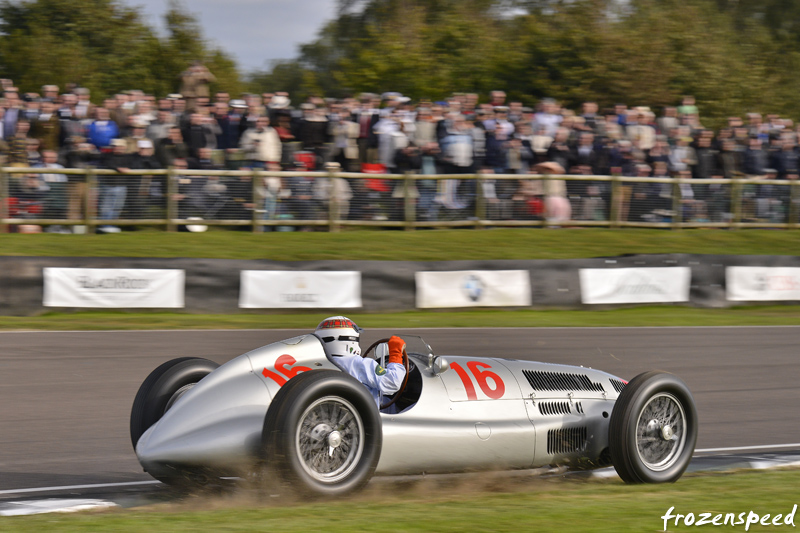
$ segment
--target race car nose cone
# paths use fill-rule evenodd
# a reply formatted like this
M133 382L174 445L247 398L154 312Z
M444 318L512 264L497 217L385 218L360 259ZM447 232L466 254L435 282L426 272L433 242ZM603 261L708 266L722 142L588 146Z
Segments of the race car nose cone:
M328 439L328 446L331 448L336 448L341 445L342 441L342 436L338 431L334 431L329 434Z
M664 440L671 440L674 434L674 432L671 426L669 425L664 425L661 429L661 435Z

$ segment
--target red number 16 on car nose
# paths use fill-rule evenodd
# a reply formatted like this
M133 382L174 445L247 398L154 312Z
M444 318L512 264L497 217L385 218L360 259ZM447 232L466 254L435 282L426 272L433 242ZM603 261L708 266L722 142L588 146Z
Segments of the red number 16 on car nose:
M466 363L469 372L456 362L451 363L450 366L459 376L466 390L468 400L478 400L477 395L469 373L471 372L475 380L483 393L491 399L501 399L505 393L505 385L501 378L495 373L490 371L491 365L475 361L470 361ZM487 380L490 378L494 383L494 388L492 388Z

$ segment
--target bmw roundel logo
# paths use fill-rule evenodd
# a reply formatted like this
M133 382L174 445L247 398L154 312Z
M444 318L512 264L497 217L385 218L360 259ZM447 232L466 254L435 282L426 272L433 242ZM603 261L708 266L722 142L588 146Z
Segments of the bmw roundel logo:
M481 298L484 291L484 284L481 279L474 275L468 275L465 279L462 288L471 302L478 302Z

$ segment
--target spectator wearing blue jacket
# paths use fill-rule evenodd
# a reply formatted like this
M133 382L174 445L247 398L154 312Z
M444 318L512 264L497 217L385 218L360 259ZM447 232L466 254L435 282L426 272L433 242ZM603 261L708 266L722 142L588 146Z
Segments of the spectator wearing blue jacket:
M110 146L112 140L119 137L119 130L117 124L109 118L109 113L107 109L99 106L96 110L96 120L88 126L87 137L90 143L101 150Z

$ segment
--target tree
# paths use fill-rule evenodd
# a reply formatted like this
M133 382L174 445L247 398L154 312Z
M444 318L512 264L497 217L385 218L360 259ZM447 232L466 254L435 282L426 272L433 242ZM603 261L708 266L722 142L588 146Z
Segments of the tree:
M140 87L153 90L156 84L147 68L149 54L158 41L148 27L143 24L138 10L123 6L112 0L93 0L77 3L64 0L41 0L15 3L5 0L0 6L0 67L24 89L37 90L43 84L56 83L62 86L68 82L77 83L103 94L125 87Z
M167 18L167 37L162 39L144 23L139 9L128 7L116 0L86 0L79 2L67 0L27 0L20 2L1 0L0 5L0 70L24 91L38 91L42 85L75 83L90 89L95 98L134 88L161 95L175 90L180 73L195 59L206 61L216 71L222 87L240 90L240 82L235 62L221 50L207 47L195 17L187 12L175 0L171 0Z
M268 84L271 90L288 90L305 94L321 91L334 97L364 91L374 92L399 91L411 97L441 98L459 90L486 94L493 89L505 89L509 96L532 105L543 97L554 97L572 108L589 99L607 107L619 102L656 107L677 104L685 93L697 97L705 125L721 125L729 114L740 114L752 110L776 112L791 116L799 106L796 91L800 62L800 4L786 0L755 0L751 2L712 0L487 0L468 2L453 0L340 0L338 17L323 28L314 41L303 46L297 60L274 65L272 73L262 73L257 79Z

